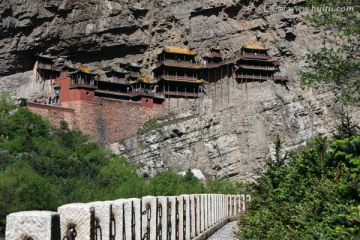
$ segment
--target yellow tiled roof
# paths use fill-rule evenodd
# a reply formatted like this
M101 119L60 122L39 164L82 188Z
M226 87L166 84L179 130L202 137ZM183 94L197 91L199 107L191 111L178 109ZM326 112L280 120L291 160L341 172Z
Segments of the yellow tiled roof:
M244 44L243 47L245 48L257 50L268 50L271 48L264 46L254 45Z
M194 51L188 50L190 49L176 47L170 46L165 46L164 49L165 52L181 54L192 55L197 55L198 53Z

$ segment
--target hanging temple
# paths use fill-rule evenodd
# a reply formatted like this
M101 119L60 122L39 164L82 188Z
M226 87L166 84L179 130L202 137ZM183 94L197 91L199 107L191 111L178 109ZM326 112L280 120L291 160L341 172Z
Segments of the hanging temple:
M194 99L199 97L203 90L202 86L205 82L214 83L225 77L232 77L239 83L246 83L250 81L265 81L269 80L286 85L289 80L287 76L276 74L279 70L279 61L272 59L267 52L270 48L244 44L240 52L233 57L228 59L224 58L219 48L211 48L204 57L202 61L196 61L197 52L184 48L165 46L157 59L157 65L151 77L144 76L141 71L141 66L133 63L116 66L112 66L110 70L101 75L91 71L84 65L76 66L62 58L44 55L36 55L36 62L35 66L37 78L48 79L55 79L54 89L55 97L52 102L57 104L73 100L84 100L88 97L102 97L133 101L139 101L143 98L151 98L154 104L160 104L168 98L177 97ZM84 93L71 94L74 89Z

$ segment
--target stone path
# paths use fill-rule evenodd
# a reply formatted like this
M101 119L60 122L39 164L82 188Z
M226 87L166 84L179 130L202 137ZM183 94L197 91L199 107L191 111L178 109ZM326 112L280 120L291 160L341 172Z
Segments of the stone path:
M237 223L237 221L233 221L225 225L216 232L211 236L207 239L210 240L237 240L236 236L235 235L239 230Z

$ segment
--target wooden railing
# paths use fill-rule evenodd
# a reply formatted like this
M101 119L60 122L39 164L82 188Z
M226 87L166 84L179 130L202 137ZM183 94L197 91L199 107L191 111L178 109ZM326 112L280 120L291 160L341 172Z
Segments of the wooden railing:
M242 64L237 66L240 66L238 67L245 68L259 69L270 70L276 70L276 67L274 66L268 66L252 65Z
M264 80L282 81L289 81L289 77L287 76L267 76L253 75L239 74L235 74L235 78L240 79L247 79Z
M163 78L170 79L179 80L183 80L194 81L199 80L195 77L186 76L176 75L172 75L164 74L160 76Z
M241 55L245 58L249 58L256 59L266 60L270 59L270 56L266 54L252 53L245 53Z
M174 65L182 67L201 67L201 64L198 63L194 61L195 62L190 61L178 60L171 60L167 59L163 61L162 62L162 63L172 65Z
M235 78L240 79L250 79L265 80L273 80L273 77L271 76L267 76L251 75L237 74L236 73Z

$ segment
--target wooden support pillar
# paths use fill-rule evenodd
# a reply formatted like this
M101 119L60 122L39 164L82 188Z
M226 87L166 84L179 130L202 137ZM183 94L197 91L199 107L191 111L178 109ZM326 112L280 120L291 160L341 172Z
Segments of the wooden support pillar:
M221 69L220 74L221 76L220 81L221 86L220 84L220 89L221 103L222 106L222 67L220 67L220 71Z
M188 110L188 103L187 90L185 85L185 102L187 102L186 107Z
M216 81L217 83L216 78L216 69L214 69L214 82L215 80L214 89L214 107L216 107Z
M228 104L230 101L230 77L228 77ZM228 71L228 64L227 67L227 76L229 76Z
M177 102L177 107L179 107L179 97L178 90L178 86L176 86Z

